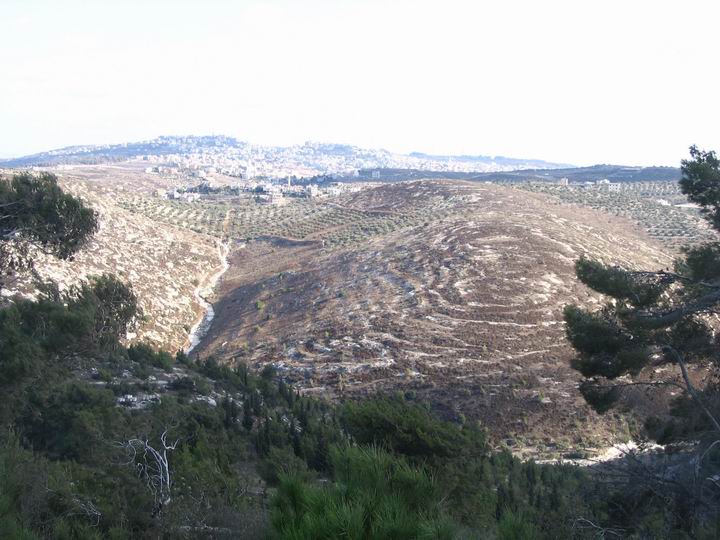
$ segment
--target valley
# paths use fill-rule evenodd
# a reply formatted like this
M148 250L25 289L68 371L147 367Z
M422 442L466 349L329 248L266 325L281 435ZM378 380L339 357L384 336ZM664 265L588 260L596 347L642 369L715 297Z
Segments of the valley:
M578 362L577 319L568 319L570 303L596 312L614 308L578 270L591 261L632 270L671 269L682 244L697 245L708 237L708 226L675 186L664 182L555 184L526 182L513 184L434 178L387 182L329 182L317 184L238 179L221 173L205 179L148 171L140 160L106 165L70 165L33 171L56 173L60 187L97 211L97 231L66 261L33 247L34 268L3 287L6 350L20 367L25 349L12 347L19 334L30 351L39 345L52 392L43 394L40 378L25 377L8 409L24 407L23 422L34 443L67 456L80 455L96 479L113 460L111 475L126 473L121 454L135 463L152 438L169 451L180 445L169 466L177 480L169 489L193 496L153 504L181 511L177 516L164 515L153 527L188 532L181 523L201 523L198 534L258 537L278 525L275 510L288 486L282 476L288 470L304 489L326 491L327 477L337 480L340 452L350 452L374 469L383 459L390 470L403 465L401 452L417 457L415 472L436 471L439 485L450 495L448 512L472 526L502 529L496 509L506 507L505 485L521 492L537 523L566 537L575 526L566 518L544 522L555 489L573 504L559 512L574 519L593 504L575 498L576 493L597 497L601 505L612 505L612 475L618 473L627 506L636 489L629 475L664 469L680 479L691 467L694 447L672 442L686 427L673 416L682 382L677 367L652 357L645 367L617 380L622 388L611 411L594 408L586 392L587 374ZM113 325L99 319L134 295L119 296L126 284L132 287L140 312L112 311L122 324L108 343L94 336ZM593 341L612 344L625 335L584 317ZM712 388L713 372L705 366L688 364L687 381L699 388ZM198 487L213 486L212 504L197 512ZM103 513L123 519L124 511L102 498ZM66 335L77 336L77 354L63 349ZM136 477L122 490L151 490ZM57 284L60 294L43 295L43 281ZM536 497L536 475L541 475L547 496ZM146 491L145 515L154 513ZM103 432L120 441L108 446ZM89 280L93 287L74 288Z
M419 2L59 2L0 1L2 55L0 191L0 540L246 539L251 540L716 540L720 538L720 174L715 25L720 3Z
M573 263L583 255L631 268L669 267L673 249L655 242L633 222L557 198L556 193L536 193L510 186L437 179L366 186L326 198L291 198L283 205L262 204L248 197L210 195L193 202L165 200L153 194L174 185L131 164L107 166L76 166L58 171L63 185L100 209L104 225L91 246L72 263L40 260L40 274L67 284L85 276L114 270L131 281L146 315L128 340L176 350L190 348L194 357L214 356L230 367L242 361L258 371L269 364L305 394L330 400L397 393L431 406L446 418L482 422L496 441L517 451L556 455L582 448L606 447L627 436L629 417L594 414L577 390L579 375L568 366L574 352L565 340L561 309L568 303L597 303L598 297L574 278ZM227 269L221 262L227 245Z
M406 183L369 189L340 199L337 204L351 213L360 212L409 222L405 227L365 237L350 250L328 246L322 238L339 234L334 226L311 241L276 236L257 238L231 256L231 267L217 289L216 318L195 354L213 355L229 363L244 361L258 369L269 363L306 393L331 399L399 393L432 405L447 418L481 420L495 438L518 450L529 447L552 452L554 448L608 446L623 429L624 420L594 414L577 391L578 375L568 366L573 353L564 336L561 308L569 302L594 302L598 299L574 279L573 261L584 255L638 268L668 266L670 258L632 225L592 211L566 208L544 196L521 193L506 187L436 181ZM415 226L411 220L418 215L431 216Z

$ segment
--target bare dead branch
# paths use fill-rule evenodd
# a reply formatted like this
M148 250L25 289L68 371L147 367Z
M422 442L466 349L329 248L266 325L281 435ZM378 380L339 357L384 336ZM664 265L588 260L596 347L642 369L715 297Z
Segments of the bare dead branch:
M171 500L172 477L169 465L168 452L176 449L179 443L179 438L172 445L167 442L167 429L160 437L161 446L157 448L152 445L149 439L136 438L116 444L127 452L128 456L127 464L135 466L139 477L144 481L148 490L152 493L155 503L154 515L158 515L161 511Z
M608 535L619 538L622 538L625 532L625 529L602 527L585 518L576 518L573 524L573 530L577 529L584 530L591 530L596 532L596 538L603 539L607 538Z

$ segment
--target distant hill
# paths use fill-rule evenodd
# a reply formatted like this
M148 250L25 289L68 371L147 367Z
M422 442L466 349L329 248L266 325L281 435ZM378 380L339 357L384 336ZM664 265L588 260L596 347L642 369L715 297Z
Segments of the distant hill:
M542 182L557 183L563 178L567 178L571 183L595 182L606 179L613 183L632 182L647 182L668 181L677 182L680 178L680 169L673 167L637 167L613 165L596 165L587 167L543 168L523 169L508 171L478 172L431 171L427 170L382 168L378 169L364 169L360 171L356 180L389 182L410 180L442 178L471 181L487 181L499 183Z
M162 136L152 140L109 145L73 146L16 158L0 160L0 168L23 168L35 166L46 166L111 163L150 157L170 162L189 156L199 156L202 163L226 168L229 164L268 163L282 170L301 170L300 176L331 175L347 181L377 181L390 182L407 180L440 178L500 182L556 182L565 177L572 183L591 182L606 179L612 182L677 181L680 176L679 168L669 167L636 167L612 165L597 165L589 167L579 167L533 159L523 159L500 156L436 155L417 152L400 154L381 149L366 149L350 145L312 142L286 147L253 145L231 137L212 135L208 136Z
M287 147L254 145L226 136L163 136L152 140L111 145L73 146L11 159L0 160L0 167L15 168L72 164L101 164L141 158L147 156L177 156L202 155L218 161L259 161L294 167L304 167L320 174L338 174L354 172L361 169L384 168L409 169L450 172L489 172L531 168L541 170L568 166L534 159L521 159L498 156L457 156L435 155L420 153L400 154L381 149L366 149L350 145L311 142Z
M72 146L15 158L0 160L0 167L17 168L36 166L52 166L66 164L98 164L126 160L151 155L187 154L203 149L238 148L246 145L232 138L221 136L196 136L180 137L162 136L153 140L109 145L90 145Z
M573 167L569 164L557 164L535 159L520 159L501 156L490 156L478 155L474 156L468 155L435 155L416 152L413 152L408 155L411 157L433 161L447 162L480 163L493 163L509 167L526 169L531 167L539 169L555 168L564 167Z
M562 178L567 178L572 183L589 181L594 182L605 179L611 182L677 181L680 179L680 169L673 167L638 167L611 165L596 165L588 167L562 168L550 170L530 170L499 172L493 172L480 175L483 180L515 182L520 181L558 181Z

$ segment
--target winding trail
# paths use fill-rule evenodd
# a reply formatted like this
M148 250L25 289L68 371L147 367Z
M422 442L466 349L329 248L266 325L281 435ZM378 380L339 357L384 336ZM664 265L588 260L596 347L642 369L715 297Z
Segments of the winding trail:
M218 254L221 264L221 269L210 277L208 281L203 285L199 285L194 292L195 298L204 310L204 314L196 324L192 327L188 336L188 344L185 349L185 353L188 354L198 345L209 329L211 325L215 315L213 306L207 299L211 296L217 283L224 273L228 270L229 266L228 257L231 246L227 243L222 243L218 242ZM243 243L240 248L244 247Z

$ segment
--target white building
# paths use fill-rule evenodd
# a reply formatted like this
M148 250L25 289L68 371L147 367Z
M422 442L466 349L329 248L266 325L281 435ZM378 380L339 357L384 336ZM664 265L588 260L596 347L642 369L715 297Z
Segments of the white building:
M268 193L264 193L260 194L256 197L256 202L263 204L267 204L279 206L287 203L287 201L283 194L279 192L272 192Z
M320 191L317 185L313 184L309 184L305 189L306 195L310 198L314 198L319 196L320 195Z

